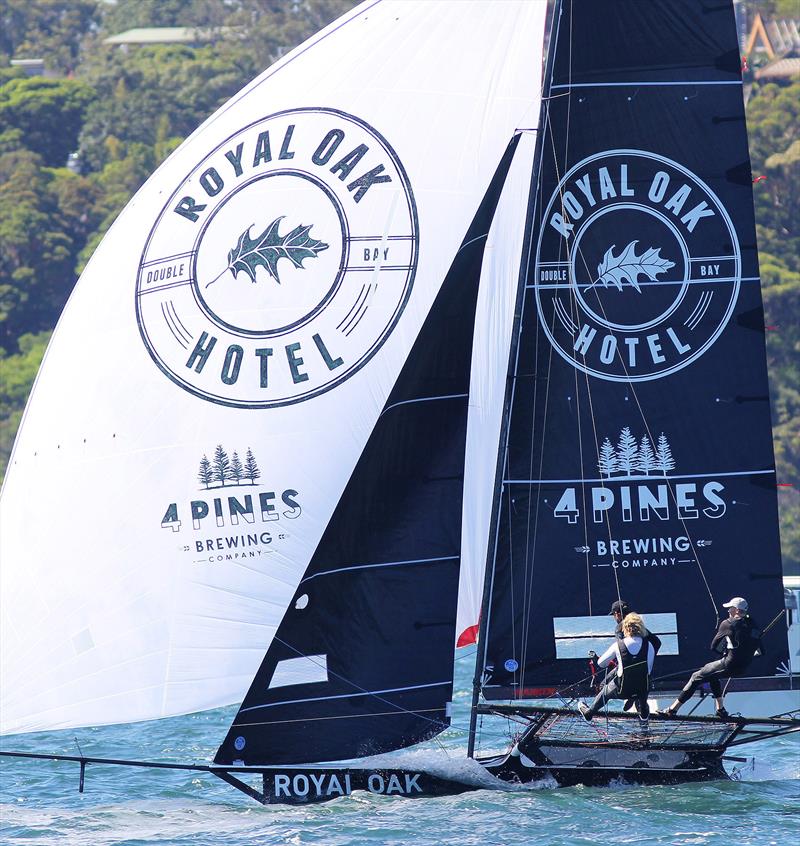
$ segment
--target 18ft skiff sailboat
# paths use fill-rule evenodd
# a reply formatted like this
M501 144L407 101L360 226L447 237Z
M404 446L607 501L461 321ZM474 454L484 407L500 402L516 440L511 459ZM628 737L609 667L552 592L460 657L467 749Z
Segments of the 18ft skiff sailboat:
M518 701L585 695L585 652L609 634L607 607L623 594L663 639L656 687L668 690L706 659L705 647L722 598L743 593L762 619L781 615L783 602L761 305L738 52L729 2L564 2L556 5L543 87L541 79L545 3L365 2L263 74L207 121L149 180L114 224L80 281L53 338L18 437L2 498L1 729L7 733L141 720L242 703L212 765L168 765L211 772L261 801L311 802L362 789L407 795L459 792L471 786L417 771L326 764L397 750L431 738L450 725L454 645L479 641L469 754L474 755L478 713L512 716L526 727L507 755L479 760L490 780L602 783L621 776L659 783L723 776L722 752L738 743L800 729L792 716L729 723L695 719L634 734L626 714L588 732L569 713ZM776 627L745 686L797 695L784 637ZM264 776L257 789L242 774Z

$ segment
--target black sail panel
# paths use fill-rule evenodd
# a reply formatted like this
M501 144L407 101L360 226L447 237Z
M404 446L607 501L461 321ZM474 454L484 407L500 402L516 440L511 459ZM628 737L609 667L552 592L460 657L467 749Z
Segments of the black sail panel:
M586 652L609 643L611 602L622 597L664 641L655 674L667 687L715 656L708 649L723 601L745 596L755 619L765 626L783 607L776 487L750 171L736 31L731 3L720 0L566 0L554 25L552 71L542 125L542 151L519 345L512 369L511 411L484 643L484 695L491 699L546 695L586 675ZM788 663L786 639L776 627L748 674L771 677Z
M516 144L516 138L507 150L394 387L240 709L215 759L219 765L241 761L248 765L339 760L401 748L434 736L449 725L459 568L466 427L475 308L486 235Z

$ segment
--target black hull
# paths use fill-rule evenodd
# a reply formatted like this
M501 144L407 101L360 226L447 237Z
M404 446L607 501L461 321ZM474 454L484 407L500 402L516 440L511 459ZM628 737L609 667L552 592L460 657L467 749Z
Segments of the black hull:
M602 765L588 757L584 764L564 766L549 764L525 765L523 756L512 754L478 761L498 783L469 784L419 771L401 770L344 770L301 769L264 774L264 791L260 800L266 804L287 804L298 805L322 802L360 791L387 796L400 796L405 798L449 796L480 789L502 788L507 785L539 785L543 787L573 787L578 786L603 787L618 783L647 785L688 783L731 778L723 767L722 754L689 756L676 767L649 766L644 753L638 765L626 766ZM329 789L333 777L335 789Z
M404 770L299 768L290 770L273 770L258 774L263 776L261 790L254 789L227 771L216 771L216 775L263 804L306 805L329 801L359 791L390 797L414 798L451 796L480 789L502 789L513 786L570 787L579 786L602 787L620 783L645 785L686 783L730 778L724 769L720 756L694 760L690 765L672 769L646 766L604 766L588 763L582 766L524 765L514 753L496 758L478 760L492 779L467 783L420 771Z
M299 767L295 768L270 768L256 772L261 778L260 791L240 780L241 772L234 774L227 770L213 769L215 775L263 804L307 805L333 800L360 791L376 795L408 798L450 796L477 789L477 786L449 779L418 770Z
M650 767L644 760L640 766L605 766L588 761L583 765L560 766L549 764L524 765L518 756L511 755L481 762L488 771L499 780L513 784L570 787L580 786L603 787L618 783L647 785L688 783L711 780L730 779L722 764L721 756L709 756L693 760L690 764L674 768Z

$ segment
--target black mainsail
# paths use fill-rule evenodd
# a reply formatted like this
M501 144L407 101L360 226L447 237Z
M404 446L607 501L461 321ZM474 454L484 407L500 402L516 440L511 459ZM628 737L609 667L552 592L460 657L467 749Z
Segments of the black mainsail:
M663 639L656 675L679 676L711 659L707 650L721 601L744 595L762 626L783 608L774 457L772 448L762 308L737 36L730 3L671 0L643 3L565 1L554 25L541 128L541 164L533 203L534 224L518 344L510 372L510 416L498 506L495 554L488 573L483 642L477 677L487 700L548 695L585 675L586 650L608 641L608 607L624 597ZM750 669L753 676L773 676L787 662L786 638L774 637Z

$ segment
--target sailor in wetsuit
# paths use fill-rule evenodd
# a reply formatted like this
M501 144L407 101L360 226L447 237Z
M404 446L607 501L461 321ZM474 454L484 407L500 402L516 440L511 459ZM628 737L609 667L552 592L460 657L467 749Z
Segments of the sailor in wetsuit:
M623 640L624 636L622 629L622 620L628 613L632 613L628 604L624 599L620 599L612 603L609 614L614 617L616 623L615 636ZM656 655L661 647L662 643L658 636L643 628L643 637L647 639L652 646ZM635 701L633 697L629 697L623 706L623 710L628 711L634 705Z
M730 716L724 706L724 696L720 682L721 678L728 678L739 675L749 666L755 654L761 650L760 632L748 612L748 603L743 597L735 597L722 606L728 609L729 617L720 623L711 644L711 649L718 653L723 653L723 657L707 664L694 673L676 699L666 710L658 712L659 716L674 717L681 705L687 701L701 684L708 682L716 704L716 716L724 720Z
M615 634L618 638L623 639L622 621L625 616L632 612L628 604L625 600L621 599L613 602L609 614L614 617L616 623ZM650 632L644 627L644 623L641 617L638 619L642 620L643 632L642 636L648 638L653 647L656 655L661 647L662 643L658 636Z
M655 649L646 634L646 629L642 619L638 614L629 613L621 620L622 638L616 638L600 658L596 658L596 665L601 668L608 666L612 660L616 662L616 670L597 696L590 707L580 702L579 709L584 718L589 722L611 698L633 699L636 704L640 720L645 722L649 715L648 699L649 679L655 656Z

